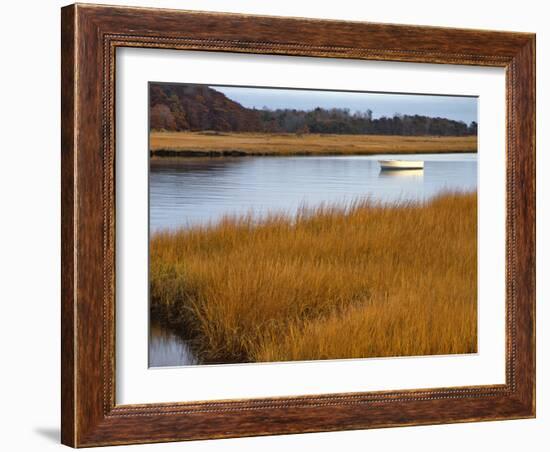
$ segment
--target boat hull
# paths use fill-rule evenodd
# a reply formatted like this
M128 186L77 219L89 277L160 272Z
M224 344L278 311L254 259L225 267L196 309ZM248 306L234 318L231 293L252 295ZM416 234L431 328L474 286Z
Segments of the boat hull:
M424 168L424 161L416 161L394 160L378 160L382 170L416 170Z

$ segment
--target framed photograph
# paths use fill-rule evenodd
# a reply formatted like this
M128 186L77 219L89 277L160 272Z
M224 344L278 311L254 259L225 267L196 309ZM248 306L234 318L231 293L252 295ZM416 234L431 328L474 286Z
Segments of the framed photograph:
M526 418L535 417L535 38L534 34L76 4L62 8L62 443L77 447Z

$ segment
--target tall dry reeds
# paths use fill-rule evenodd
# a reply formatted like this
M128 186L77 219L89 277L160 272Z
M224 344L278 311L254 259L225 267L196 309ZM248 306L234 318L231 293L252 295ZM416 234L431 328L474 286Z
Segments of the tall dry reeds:
M459 152L477 152L477 136L464 136L460 137L364 135L314 134L234 133L204 132L150 132L150 149L153 155L207 155L214 156L226 153L237 155L367 155L383 153L416 153L421 152L436 153Z
M150 273L152 314L190 340L202 362L257 362L462 353L476 352L477 338L477 195L456 193L443 195L425 203L388 205L359 201L345 207L324 206L311 210L303 209L295 219L284 215L272 215L258 222L250 216L224 219L215 225L157 233L151 238Z

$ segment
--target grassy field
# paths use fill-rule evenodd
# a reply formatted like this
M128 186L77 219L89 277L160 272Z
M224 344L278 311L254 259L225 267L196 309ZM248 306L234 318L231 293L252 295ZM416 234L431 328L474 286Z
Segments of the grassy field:
M315 155L399 153L410 153L477 152L477 136L455 137L425 137L364 135L276 134L242 133L192 132L150 132L150 149L153 156L187 156L248 155Z
M477 194L445 194L425 204L402 203L392 206L359 202L343 207L324 207L313 210L303 209L295 220L281 215L273 215L258 222L249 217L227 218L215 225L157 233L150 239L151 305L153 316L172 327L193 344L201 361L230 363L466 353L475 352L477 340L477 238Z

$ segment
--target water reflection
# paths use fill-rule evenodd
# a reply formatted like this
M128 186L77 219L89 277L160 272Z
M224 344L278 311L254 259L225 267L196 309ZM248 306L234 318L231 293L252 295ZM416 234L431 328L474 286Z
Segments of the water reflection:
M198 360L186 341L175 334L152 321L150 328L149 351L149 367L175 366L184 365L195 365L199 363Z
M150 168L150 226L152 232L162 228L184 227L218 221L223 215L253 213L260 216L270 211L284 211L292 214L303 204L314 206L324 203L346 202L357 198L366 197L385 202L428 199L444 190L472 191L477 188L477 154L456 154L422 155L416 154L412 156L402 155L308 157L228 157L161 159L152 160ZM387 158L425 160L425 170L380 171L378 160Z
M424 175L424 169L407 169L401 170L381 169L379 175L380 178L397 178L408 179L412 178L416 180L422 179Z

